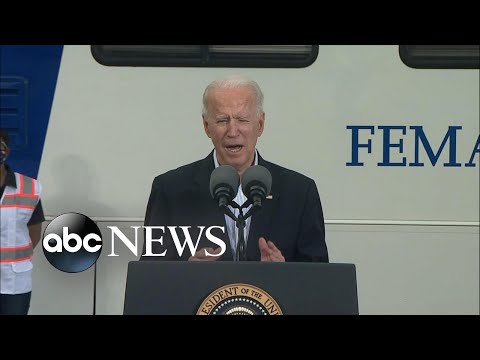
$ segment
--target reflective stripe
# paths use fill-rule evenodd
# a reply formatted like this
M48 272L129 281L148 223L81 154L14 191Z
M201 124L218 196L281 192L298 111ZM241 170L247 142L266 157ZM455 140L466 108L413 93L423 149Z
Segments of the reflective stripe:
M17 187L18 188L20 193L24 192L23 191L23 175L18 173L17 172L18 176L18 181L19 183Z
M32 290L32 279L31 270L33 266L32 261L34 252L33 245L29 236L28 226L28 222L32 214L40 199L41 187L41 183L36 180L15 172L15 186L6 186L0 203L1 217L0 248L0 291L4 294L15 294L24 293Z
M24 176L25 175L20 174L20 193L23 194L34 194L35 187L34 185L34 181L32 178Z
M32 242L26 246L22 246L14 248L0 248L0 262L15 262L25 260L31 258L33 255L33 251Z
M39 196L35 194L36 180L18 173L19 187L18 185L19 192L12 194L6 194L0 207L16 207L34 209L38 202Z
M15 196L5 196L2 205L9 206L13 205L21 207L35 207L38 201L38 196L24 196L16 194Z

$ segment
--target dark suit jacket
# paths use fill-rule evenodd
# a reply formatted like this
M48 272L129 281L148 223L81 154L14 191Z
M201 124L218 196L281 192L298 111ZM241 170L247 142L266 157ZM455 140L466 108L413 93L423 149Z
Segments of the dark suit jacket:
M315 182L306 176L266 161L259 154L258 164L267 168L272 174L271 199L265 199L262 204L262 209L252 216L247 244L247 260L260 261L258 239L262 236L271 241L279 248L286 261L313 261L328 262L328 253L325 241L325 233L323 213L321 203ZM233 260L232 252L224 216L210 193L210 176L214 168L213 151L205 158L158 176L154 179L146 211L145 226L165 226L165 231L153 230L153 239L163 237L163 245L156 241L152 242L152 252L157 255L167 250L165 257L152 257L142 256L140 260L187 260L191 255L187 246L180 258L166 226L191 226L190 232L194 244L197 239L199 226L224 226L225 232L215 228L212 234L225 242L227 249L219 260ZM203 232L197 250L203 247L218 247L207 239ZM142 255L146 253L144 248Z

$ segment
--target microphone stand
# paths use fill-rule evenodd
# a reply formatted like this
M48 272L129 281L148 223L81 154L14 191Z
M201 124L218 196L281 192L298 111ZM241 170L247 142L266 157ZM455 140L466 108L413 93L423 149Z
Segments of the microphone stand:
M242 205L238 205L235 201L232 201L231 206L234 208L239 209L239 215L237 218L226 205L221 207L225 214L235 221L239 233L236 250L235 257L234 261L246 261L246 243L244 237L245 220L249 218L258 208L257 206L253 206L244 216L243 212L243 208L244 209L251 205L251 201L247 200Z

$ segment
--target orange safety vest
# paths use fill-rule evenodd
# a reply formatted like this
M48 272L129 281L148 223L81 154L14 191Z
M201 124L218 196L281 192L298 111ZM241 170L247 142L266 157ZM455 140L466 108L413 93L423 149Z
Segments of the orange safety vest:
M41 185L37 180L15 172L16 187L6 186L0 202L0 263L1 267L0 272L0 287L1 293L13 294L31 291L31 272L32 266L31 259L33 255L33 245L30 238L27 224L31 217L34 210L38 203L41 190Z

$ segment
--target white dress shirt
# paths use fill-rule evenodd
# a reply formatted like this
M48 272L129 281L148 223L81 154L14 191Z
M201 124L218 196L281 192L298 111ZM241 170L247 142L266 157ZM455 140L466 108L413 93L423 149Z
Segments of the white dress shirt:
M225 215L225 219L228 233L232 250L232 255L235 257L236 250L238 238L238 229L234 220L229 217L230 216ZM243 192L240 183L237 195L234 200L238 205L242 205L247 199ZM245 244L245 248L247 243L250 225L251 217L245 220L244 236ZM238 217L240 209L233 208L231 205L229 208L236 217ZM216 149L213 154L215 167L216 168L221 165L218 162L216 154ZM257 150L255 150L255 156L254 165L258 165L258 157ZM242 209L245 215L252 206L251 204L248 208Z

